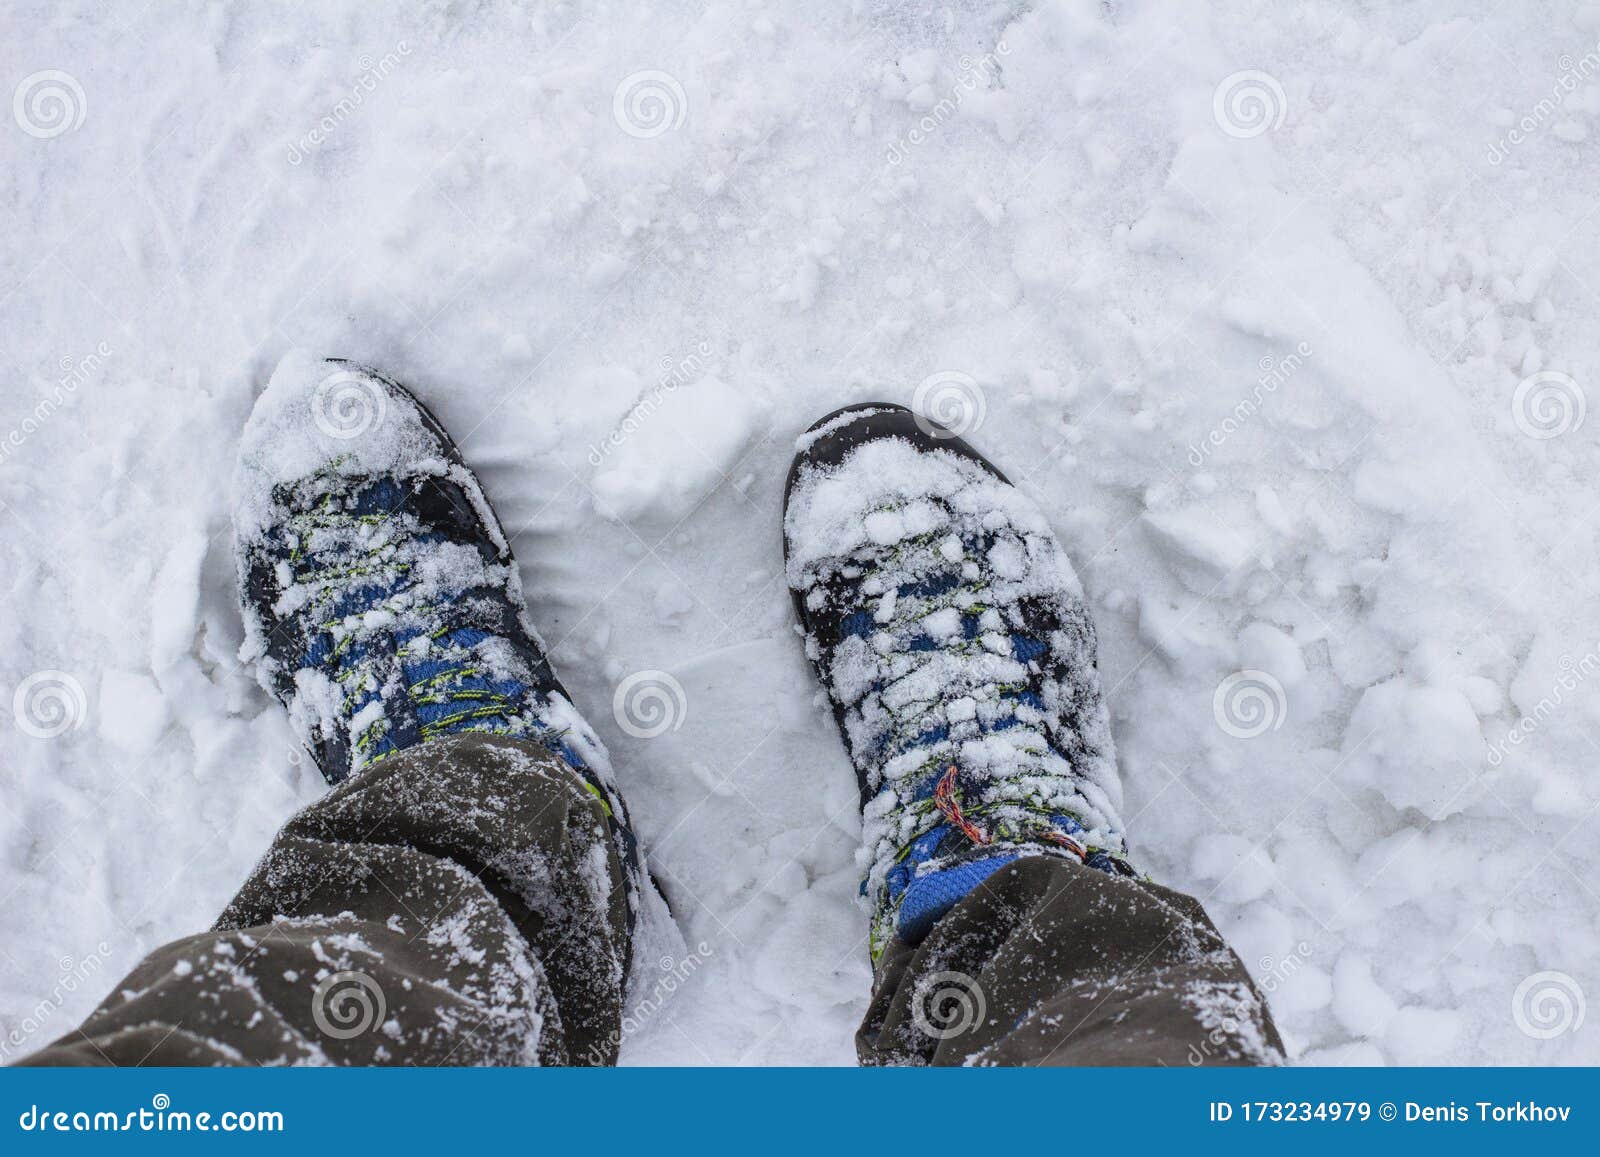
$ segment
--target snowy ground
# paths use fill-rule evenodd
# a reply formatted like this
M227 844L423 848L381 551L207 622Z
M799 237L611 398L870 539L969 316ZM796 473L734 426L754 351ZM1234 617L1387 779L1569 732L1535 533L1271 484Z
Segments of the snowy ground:
M207 924L286 816L324 789L278 710L239 667L226 479L251 400L289 349L360 358L411 384L455 433L514 537L533 611L575 696L608 743L685 940L652 939L626 1056L635 1062L846 1063L868 985L851 773L795 640L779 559L779 500L795 434L829 407L871 398L934 401L1047 506L1091 593L1123 769L1134 858L1156 878L1199 895L1270 994L1295 1056L1328 1063L1600 1063L1600 1015L1581 1020L1583 994L1600 995L1600 680L1599 422L1581 408L1600 386L1600 10L1571 3L1194 4L1179 0L906 3L422 4L405 16L371 4L72 4L12 4L0 64L13 115L0 126L0 693L0 1026L9 1059L65 1032L149 947ZM665 686L663 734L613 698Z

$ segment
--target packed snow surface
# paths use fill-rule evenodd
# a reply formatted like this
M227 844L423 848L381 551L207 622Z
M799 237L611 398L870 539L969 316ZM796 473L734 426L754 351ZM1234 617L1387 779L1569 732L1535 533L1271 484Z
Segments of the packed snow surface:
M1199 895L1263 987L1296 1059L1337 1063L1600 1063L1600 881L1599 421L1583 418L1600 384L1599 9L1578 3L1192 4L1184 0L854 3L121 5L13 4L0 50L10 118L0 122L0 640L0 1042L10 1060L68 1030L150 947L209 923L286 817L326 789L280 710L241 664L228 483L247 414L282 357L343 356L378 367L413 389L453 432L511 536L532 614L574 699L606 744L678 926L647 921L623 1059L634 1063L848 1063L869 986L853 773L794 631L780 552L780 500L796 437L827 409L858 400L913 402L958 427L1041 505L1077 570L1097 626L1131 855L1154 879Z

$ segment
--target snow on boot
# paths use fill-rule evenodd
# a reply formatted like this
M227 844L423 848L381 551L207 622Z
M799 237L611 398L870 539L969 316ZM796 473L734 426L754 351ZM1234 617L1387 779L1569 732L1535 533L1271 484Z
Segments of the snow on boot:
M858 776L864 809L863 894L873 911L873 960L895 935L913 944L954 904L998 869L1024 855L1066 856L1114 874L1135 874L1126 860L1113 746L1096 667L1095 636L1075 573L1043 515L1000 471L955 435L899 406L871 404L837 410L804 434L789 480L784 521L787 576L810 656L825 687Z
M285 358L256 404L242 437L236 482L235 534L246 632L241 657L254 662L259 680L287 706L292 724L331 784L417 744L472 731L533 739L566 759L606 807L632 878L638 859L605 749L557 681L529 618L509 545L478 481L441 425L404 387L371 370L346 361L315 361Z

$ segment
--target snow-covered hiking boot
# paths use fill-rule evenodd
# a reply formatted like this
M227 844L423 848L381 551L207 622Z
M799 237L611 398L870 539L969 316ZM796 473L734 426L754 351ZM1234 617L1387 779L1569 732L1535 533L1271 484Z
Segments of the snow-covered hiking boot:
M856 769L864 804L863 894L873 911L872 958L895 936L914 944L946 911L996 870L1024 855L1066 856L1111 873L1130 875L1119 812L1121 790L1097 671L1095 637L1078 580L1042 513L1002 473L957 436L899 406L872 404L837 410L804 434L789 480L784 521L787 576L805 638Z
M534 740L565 758L609 811L631 866L638 865L621 798L610 783L609 757L556 678L528 616L509 543L476 478L441 425L407 390L384 376L350 362L286 359L256 404L242 437L236 485L235 533L246 631L241 656L254 661L259 679L287 706L292 724L332 784L416 744L470 732L486 732Z

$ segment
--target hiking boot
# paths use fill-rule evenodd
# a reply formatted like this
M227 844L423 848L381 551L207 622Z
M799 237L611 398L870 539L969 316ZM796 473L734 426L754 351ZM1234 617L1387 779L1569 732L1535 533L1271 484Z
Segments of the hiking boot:
M1121 791L1097 669L1095 636L1078 580L1044 516L997 468L950 431L897 405L869 404L839 409L804 434L788 483L784 521L787 576L809 655L825 688L859 780L864 828L862 893L872 910L872 959L894 938L915 944L947 910L994 872L1022 856L1065 856L1110 873L1130 875L1119 812Z
M415 745L466 733L491 733L536 741L571 764L609 813L628 861L636 871L637 856L604 748L557 679L529 617L506 536L475 477L441 424L407 389L372 370L347 361L287 359L257 402L243 434L238 465L235 529L245 628L242 658L253 661L260 681L286 705L293 725L330 784L340 781Z

